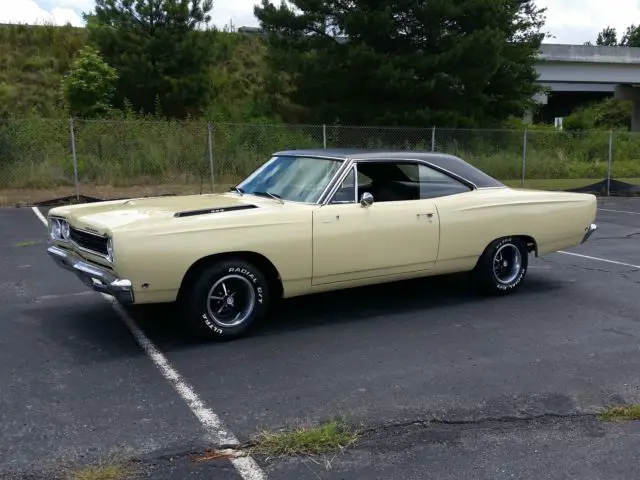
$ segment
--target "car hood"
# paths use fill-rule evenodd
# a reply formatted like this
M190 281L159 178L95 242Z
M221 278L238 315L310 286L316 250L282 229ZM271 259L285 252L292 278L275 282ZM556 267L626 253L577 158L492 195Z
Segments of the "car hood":
M73 226L94 231L101 234L132 225L143 227L147 224L155 223L159 220L166 220L215 214L251 212L261 209L283 205L272 199L247 195L241 196L234 193L191 195L130 199L126 200L102 202L59 208L50 213L65 216Z

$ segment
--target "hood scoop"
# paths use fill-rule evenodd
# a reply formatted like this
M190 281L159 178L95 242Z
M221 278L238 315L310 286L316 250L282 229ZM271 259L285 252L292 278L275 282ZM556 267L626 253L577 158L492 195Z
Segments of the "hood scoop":
M224 207L202 209L186 211L178 212L174 214L174 217L186 217L218 213L224 213L226 212L244 210L258 208L256 205L248 204L250 205L239 205Z

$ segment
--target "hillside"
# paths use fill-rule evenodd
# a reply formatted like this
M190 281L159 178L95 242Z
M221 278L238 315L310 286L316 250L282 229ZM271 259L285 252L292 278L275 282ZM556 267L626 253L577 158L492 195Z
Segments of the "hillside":
M46 116L55 116L60 108L60 80L70 67L74 55L86 42L86 33L85 29L68 26L60 27L52 26L0 25L0 115L21 116L36 113Z
M0 25L0 116L23 117L35 114L47 117L65 116L60 93L60 81L69 70L75 55L87 42L87 29L68 26L60 27L48 25L44 26L9 25ZM211 82L215 100L212 104L202 106L210 118L219 120L242 121L253 118L272 117L270 110L278 100L266 91L274 91L273 84L276 80L267 75L263 64L264 50L260 37L234 32L215 31L204 32L216 45L216 65L211 74Z

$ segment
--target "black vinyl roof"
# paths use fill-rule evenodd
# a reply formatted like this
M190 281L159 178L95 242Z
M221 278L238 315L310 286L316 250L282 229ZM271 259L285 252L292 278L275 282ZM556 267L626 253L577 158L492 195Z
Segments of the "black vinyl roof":
M420 160L452 173L475 184L479 188L503 187L504 184L456 156L442 153L405 150L363 149L331 148L329 149L306 149L279 151L272 155L276 156L303 156L328 157L346 160L350 159L357 160L374 160L378 159L401 160Z

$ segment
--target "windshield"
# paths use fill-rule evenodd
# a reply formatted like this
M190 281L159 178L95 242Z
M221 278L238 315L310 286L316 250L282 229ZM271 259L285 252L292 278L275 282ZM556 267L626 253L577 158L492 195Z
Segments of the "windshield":
M313 203L317 202L323 192L342 165L342 160L311 157L281 156L275 156L235 187L242 193L276 197L285 200L298 202Z

